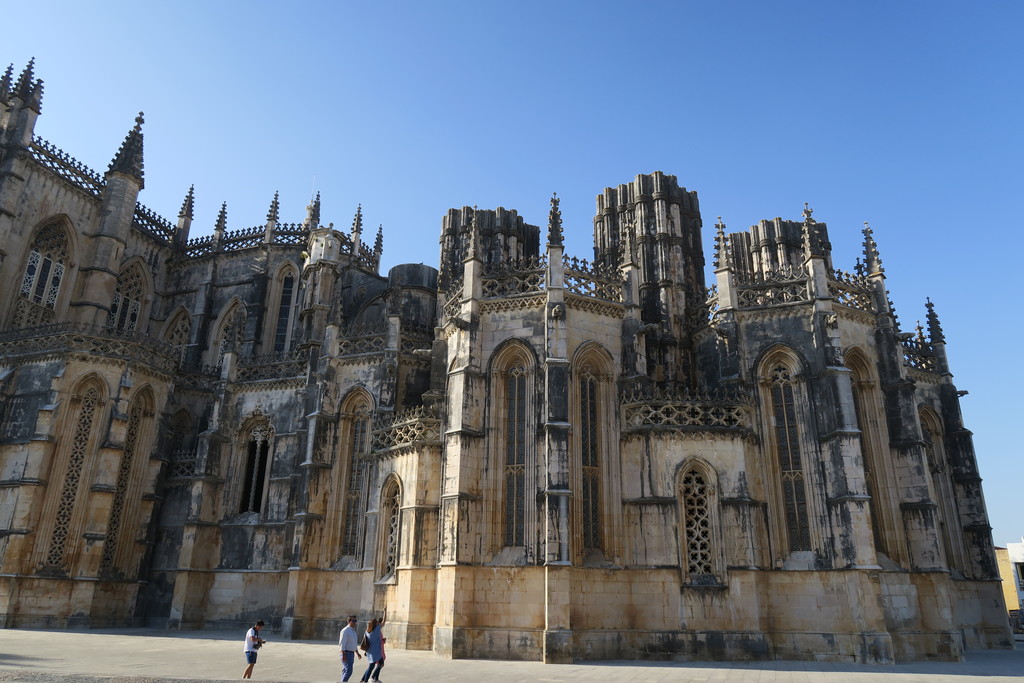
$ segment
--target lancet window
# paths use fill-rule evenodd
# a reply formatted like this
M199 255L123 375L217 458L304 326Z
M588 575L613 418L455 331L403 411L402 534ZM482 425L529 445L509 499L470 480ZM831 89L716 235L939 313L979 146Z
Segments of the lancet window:
M270 445L273 438L273 432L267 422L261 422L251 429L246 444L246 458L239 512L261 512L263 508L264 494L269 462Z
M220 328L213 345L213 354L210 362L218 362L226 351L238 351L241 343L246 323L246 312L244 306L236 301L228 309L222 317Z
M504 545L509 546L525 546L526 461L528 432L527 434L527 372L522 363L515 363L505 374L505 416L504 471Z
M381 579L388 579L395 576L399 560L401 524L400 514L401 498L401 490L397 479L391 479L384 487L381 494L380 519L383 538L379 577Z
M274 336L273 348L276 353L288 350L295 298L295 277L291 270L286 270L279 278L279 285L280 291Z
M181 309L176 315L167 329L165 339L171 346L175 348L180 360L184 360L184 355L187 347L190 341L191 322L187 313Z
M133 266L122 272L119 277L112 301L107 323L108 328L120 331L131 332L136 329L141 312L144 297L145 287L144 275L138 266Z
M79 496L86 460L95 449L95 435L98 413L102 406L103 398L100 387L93 383L88 383L72 399L72 405L75 411L74 423L69 452L64 470L64 475L54 517L54 525L44 563L47 567L64 568L69 544L72 538L71 531L75 509Z
M119 465L114 496L112 503L100 567L101 571L123 568L123 558L118 557L123 534L122 523L126 521L131 522L131 516L124 514L130 503L129 495L138 495L132 479L137 479L137 462L144 447L139 445L148 439L149 427L153 417L151 402L148 394L135 398L130 407L123 453Z
M584 549L596 549L602 547L601 514L601 491L602 441L600 433L601 403L601 388L599 378L589 365L583 367L578 380L579 395L580 427L579 433L580 447L582 540Z
M343 431L347 437L347 482L345 488L343 528L341 554L346 555L354 555L358 553L361 546L363 531L365 501L367 456L370 449L370 436L372 417L371 407L367 401L356 399L350 410L343 413L344 424Z
M69 246L66 232L59 223L51 223L40 230L32 243L15 304L11 327L17 328L34 326L52 321L63 281L69 257Z
M926 409L920 415L922 435L930 473L932 494L937 505L937 522L948 568L963 571L965 563L961 559L960 546L958 542L957 524L958 516L955 503L953 486L947 466L945 450L943 445L941 424L936 416Z
M717 552L714 522L714 486L707 474L699 469L692 467L683 472L678 482L679 508L682 518L682 529L683 567L686 584L705 585L718 583L716 576Z
M769 392L771 404L772 430L779 479L781 486L782 504L788 547L791 552L811 550L811 541L805 479L794 396L794 383L789 369L780 364L772 367L769 377Z

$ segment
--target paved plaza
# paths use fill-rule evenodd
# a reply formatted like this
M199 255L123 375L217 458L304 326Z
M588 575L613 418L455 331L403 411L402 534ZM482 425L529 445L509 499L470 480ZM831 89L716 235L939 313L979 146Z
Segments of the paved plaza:
M971 651L963 664L924 662L885 666L806 662L772 662L738 663L609 661L564 665L486 660L445 660L430 652L391 650L380 678L385 683L426 680L502 683L518 681L558 682L563 681L691 682L768 683L900 683L921 682L936 683L969 682L1024 681L1024 641L1018 640L1016 651ZM0 681L31 683L160 683L185 680L222 681L240 679L244 666L241 629L238 633L202 631L182 632L145 629L62 631L0 629ZM314 683L338 681L340 668L335 644L306 641L274 641L272 632L254 671L253 681ZM357 663L356 681L365 669L365 660Z

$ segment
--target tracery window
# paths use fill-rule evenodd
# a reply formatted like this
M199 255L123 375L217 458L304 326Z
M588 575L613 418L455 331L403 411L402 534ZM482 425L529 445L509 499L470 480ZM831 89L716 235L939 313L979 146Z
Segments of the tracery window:
M197 454L195 446L196 431L193 425L193 419L186 409L178 410L171 418L168 433L170 449L168 456L168 478L177 479L191 477L196 474L196 466Z
M83 392L72 397L72 405L77 407L73 434L71 438L70 452L65 469L60 496L57 503L54 525L44 563L48 567L60 568L64 566L71 532L72 519L79 494L83 471L87 457L94 448L94 429L98 412L102 404L102 396L100 388L93 383L85 387Z
M387 579L395 576L399 560L400 517L401 490L397 480L392 479L385 486L381 495L381 513L380 517L383 533L383 543L380 579Z
M112 301L107 323L109 329L127 332L135 331L138 322L144 297L145 285L144 275L138 266L131 266L119 276Z
M243 486L239 509L240 513L251 512L261 513L263 506L264 492L269 462L270 441L274 436L269 424L264 422L255 426L250 432L246 446L246 456L244 477L242 481Z
M684 556L686 575L689 583L702 584L714 582L713 542L711 516L711 489L703 474L695 470L690 470L683 474L680 488L682 506L685 549Z
M949 568L962 571L967 563L960 559L960 546L957 542L956 524L958 517L953 486L947 468L945 450L943 446L941 425L936 417L928 411L922 411L920 418L923 440L929 467L932 493L936 503L937 523L947 565Z
M525 520L527 433L527 372L522 363L517 362L505 374L505 394L504 503L504 545L509 546L525 546Z
M584 366L579 379L581 472L582 541L584 549L596 549L602 547L601 528L601 440L599 434L600 407L599 380L590 367Z
M774 433L774 442L782 491L782 504L790 552L811 550L809 520L797 419L795 410L793 381L789 369L777 364L770 373L770 391Z
M346 416L348 437L348 474L344 504L344 524L342 542L342 555L353 555L358 553L361 545L363 522L364 497L367 462L365 458L370 449L370 433L372 414L368 405L362 404L354 412Z
M122 533L121 528L129 495L133 488L132 484L135 462L141 449L139 444L145 437L149 423L154 416L149 403L148 395L143 395L133 401L129 409L129 417L123 451L118 470L114 496L112 503L100 567L101 571L113 569L119 563L117 558Z
M285 351L288 347L292 311L294 303L295 276L290 271L281 279L280 288L280 295L273 347L275 352Z
M168 327L165 339L170 345L176 349L180 360L184 360L184 355L190 340L191 322L187 313L181 309Z
M32 244L15 305L12 320L12 328L18 328L39 325L52 321L69 256L69 247L66 232L59 223L51 223L40 230Z
M244 306L236 300L228 309L222 317L219 330L215 338L210 359L210 363L219 363L224 353L230 350L238 352L246 324L246 312Z

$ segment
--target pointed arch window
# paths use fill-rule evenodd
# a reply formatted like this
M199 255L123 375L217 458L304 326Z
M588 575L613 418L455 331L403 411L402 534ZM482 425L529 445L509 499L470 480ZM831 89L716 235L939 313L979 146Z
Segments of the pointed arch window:
M382 539L382 547L379 576L379 580L385 580L395 578L399 560L401 525L401 487L396 479L391 479L382 490L380 515Z
M295 300L295 287L296 279L291 269L286 269L279 277L279 283L280 293L274 334L273 351L278 352L286 351L289 346Z
M525 546L526 463L527 457L527 371L522 362L517 361L505 374L505 411L504 476L504 545L509 546Z
M341 555L354 555L358 553L362 544L363 530L364 491L366 490L366 474L367 462L366 457L370 451L370 437L372 414L368 403L360 403L352 412L345 415L348 440L348 475L345 490L342 546Z
M795 410L794 385L789 369L781 364L771 369L769 386L773 424L773 435L782 493L782 504L789 548L790 552L811 550L810 528L798 424Z
M185 352L190 341L191 321L187 313L181 309L168 327L165 339L172 347L176 349L179 359L183 361Z
M229 308L222 317L220 328L213 344L211 362L219 363L224 353L230 350L238 352L246 325L246 312L244 306L236 301Z
M145 294L145 278L139 266L133 266L122 272L118 279L108 316L107 325L109 329L126 332L133 332L137 327Z
M263 509L264 493L269 463L270 445L273 435L270 425L264 422L255 426L250 432L246 446L246 455L244 475L242 482L243 486L239 509L239 513L253 512L260 513Z
M133 508L131 497L138 498L139 461L149 439L150 426L153 418L152 401L147 394L134 399L130 407L124 447L119 466L100 567L100 571L109 571L113 569L123 569L128 559L122 548L122 523L127 520L130 524L134 515L130 514L129 508Z
M74 427L55 514L53 527L44 561L45 566L55 568L64 568L70 540L75 509L79 497L85 465L88 457L95 448L95 435L98 413L102 405L102 394L100 388L95 383L90 383L72 397L72 405L75 411Z
M941 425L937 417L929 411L921 411L920 418L923 441L929 468L932 493L937 506L937 524L946 562L948 567L962 572L967 564L961 558L959 539L956 524L958 517L953 486L948 472Z
M598 549L602 547L601 501L601 488L602 442L599 425L601 410L600 380L590 366L584 366L579 377L580 433L581 502L582 532L583 549Z
M723 565L720 538L718 532L717 496L714 473L707 466L689 465L682 471L677 480L678 512L681 518L679 526L680 532L681 566L684 584L692 586L713 586L722 584L720 575Z
M11 327L20 328L43 324L53 320L58 298L64 278L66 265L69 257L69 246L66 232L59 223L51 223L40 230L32 243L15 304Z

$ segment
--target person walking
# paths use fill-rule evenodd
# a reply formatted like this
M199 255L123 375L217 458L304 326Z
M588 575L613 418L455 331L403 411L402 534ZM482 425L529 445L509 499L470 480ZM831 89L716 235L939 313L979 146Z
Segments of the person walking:
M374 682L379 683L380 671L385 662L384 647L386 640L382 634L382 627L386 620L386 608L380 619L373 618L368 624L366 631L363 637L369 639L369 647L365 650L369 666L361 679L362 683Z
M257 660L257 650L262 646L265 641L259 637L259 633L264 625L264 620L258 620L253 627L248 630L245 637L244 653L247 661L247 665L242 677L245 679L251 679L252 673Z
M347 620L347 624L341 629L339 637L339 644L340 656L342 664L342 675L341 679L342 683L349 681L353 668L355 657L362 658L358 650L358 637L356 629L357 619L356 615L350 615Z

